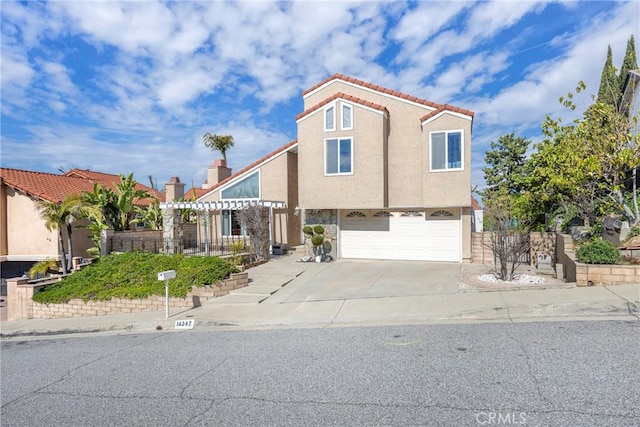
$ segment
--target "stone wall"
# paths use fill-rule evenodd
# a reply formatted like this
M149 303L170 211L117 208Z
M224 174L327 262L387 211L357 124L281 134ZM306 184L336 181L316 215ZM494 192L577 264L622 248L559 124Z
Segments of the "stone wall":
M480 264L493 265L495 261L491 245L491 232L472 232L472 251L471 262ZM531 243L530 254L531 264L535 265L538 254L549 254L552 258L552 262L555 263L555 252L556 238L555 233L537 232L533 232L529 234Z
M165 306L165 296L156 295L145 299L120 299L114 298L107 301L91 301L85 302L80 299L74 299L64 304L42 304L32 301L32 295L40 289L35 286L20 282L16 279L13 292L16 297L10 299L8 303L10 310L9 320L14 320L34 318L62 318L103 315L114 313L126 313L163 310ZM202 301L226 295L232 290L248 286L248 272L230 274L230 278L211 286L199 287L193 287L186 298L169 298L169 308L191 308L199 306Z
M575 247L572 236L558 233L556 235L556 252L557 262L564 266L564 274L566 282L574 282L579 286L605 285L626 284L640 284L640 265L608 265L586 264L577 262L575 256Z
M308 225L312 226L317 225L322 225L325 230L324 234L325 238L325 243L323 246L324 253L329 254L333 259L337 259L337 210L314 210L305 210L305 218L304 225ZM309 239L305 239L305 252L308 256L313 254L313 248Z

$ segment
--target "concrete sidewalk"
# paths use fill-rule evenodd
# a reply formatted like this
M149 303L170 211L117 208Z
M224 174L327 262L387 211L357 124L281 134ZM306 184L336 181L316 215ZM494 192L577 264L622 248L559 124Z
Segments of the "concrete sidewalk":
M110 333L173 331L176 320L195 319L195 330L220 330L313 327L337 327L359 325L431 324L435 323L516 322L558 320L618 319L640 321L640 284L587 287L571 287L483 292L471 292L398 296L393 295L323 300L300 300L299 291L308 281L320 279L325 269L330 269L335 264L297 263L295 254L277 259L249 270L250 286L236 291L228 296L205 302L200 308L171 312L167 320L164 311L109 315L66 319L34 319L0 323L0 336L4 338L72 333Z

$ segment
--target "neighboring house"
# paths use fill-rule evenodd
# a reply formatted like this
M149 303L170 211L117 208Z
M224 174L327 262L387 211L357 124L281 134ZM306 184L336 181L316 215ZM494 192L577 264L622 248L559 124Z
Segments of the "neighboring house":
M471 258L471 234L474 211L471 200L471 138L474 112L449 105L442 105L342 75L337 74L303 92L304 111L297 116L298 138L234 174L219 161L210 168L204 194L199 193L193 207L202 209L205 202L211 216L207 223L216 224L211 230L229 236L244 233L232 204L250 201L258 203L281 202L285 208L273 209L272 241L296 246L304 240L300 229L306 224L323 224L334 257L351 258L444 261L462 262ZM163 205L169 208L179 205Z
M484 211L483 210L475 198L471 198L471 204L473 212L472 221L472 232L483 232L484 215Z
M48 231L36 205L37 200L60 202L67 196L93 190L94 182L115 189L114 183L120 183L120 176L87 170L73 169L63 175L5 168L0 168L0 258L2 278L20 276L36 262L50 258L60 259L58 243L58 230ZM93 246L86 229L74 228L73 235L73 256L86 257L86 250ZM156 197L161 197L161 193L138 183L137 187L148 191ZM145 205L149 201L141 201L140 205ZM66 244L66 230L63 230Z

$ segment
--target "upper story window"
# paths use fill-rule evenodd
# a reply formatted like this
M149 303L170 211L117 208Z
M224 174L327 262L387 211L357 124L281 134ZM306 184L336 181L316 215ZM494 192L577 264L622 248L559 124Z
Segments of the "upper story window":
M324 110L324 130L327 131L334 131L335 129L335 106L333 105L328 107Z
M349 130L353 129L353 109L351 105L345 104L343 102L342 107L341 115L342 117L342 124L341 129L344 130Z
M260 173L256 172L221 191L221 199L257 199L260 197L259 174Z
M434 132L430 134L430 155L431 161L430 168L432 171L445 170L459 170L463 169L462 162L462 131L448 131L444 132Z
M353 168L353 155L352 138L343 138L325 139L325 175L352 174Z

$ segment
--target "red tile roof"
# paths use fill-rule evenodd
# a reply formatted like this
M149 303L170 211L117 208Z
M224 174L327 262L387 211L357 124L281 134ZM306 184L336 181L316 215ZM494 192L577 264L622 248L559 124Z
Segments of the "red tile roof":
M81 194L85 191L93 191L94 182L114 190L115 184L120 181L119 175L106 174L94 171L74 169L63 175L6 168L0 168L0 177L3 183L19 190L32 197L58 203L68 196ZM164 198L162 194L151 188L138 183L136 188L146 190L158 198ZM146 199L138 201L138 205L144 206L149 204L150 200Z
M379 104L373 103L357 97L339 92L324 100L301 113L296 116L295 119L299 120L308 115L328 104L336 99L343 99L347 101L365 106L379 111L388 112L387 108Z
M420 98L380 86L350 77L343 74L334 74L334 75L309 88L302 93L303 96L334 80L340 80L380 92L389 95L429 107L436 109L436 112L431 112L437 114L445 110L463 114L472 117L474 115L473 111L467 110L449 105L443 105L435 102ZM421 122L432 116L428 114L420 120Z
M420 119L421 123L445 111L448 111L462 114L473 118L474 112L447 104L446 105L442 105L437 109L427 114Z
M114 189L116 184L121 183L120 175L88 170L78 169L71 169L65 173L65 176L77 176L91 181L100 183L100 184L108 187ZM136 181L136 189L146 191L159 200L164 200L164 193L142 184Z
M473 210L482 210L482 209L476 199L472 196L471 199L471 206Z
M295 139L282 146L270 153L266 155L223 180L209 188L205 189L203 194L199 195L198 199L211 192L215 190L246 172L275 156L283 152L297 144L297 139ZM185 193L185 198L187 196Z

